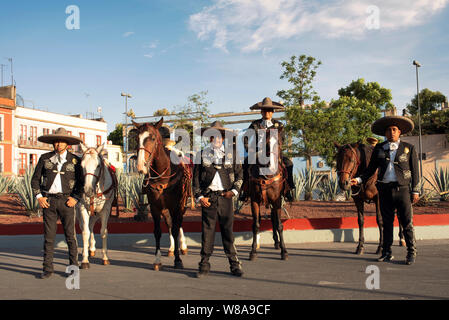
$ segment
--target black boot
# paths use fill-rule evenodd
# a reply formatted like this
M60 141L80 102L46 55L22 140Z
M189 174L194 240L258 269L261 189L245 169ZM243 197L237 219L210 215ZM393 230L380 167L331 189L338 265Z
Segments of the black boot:
M391 249L384 249L383 248L381 257L378 258L377 261L382 262L388 262L393 260L394 258L394 256L392 254Z
M405 260L406 265L410 265L414 263L415 263L416 257L416 253L412 252L408 252L406 258L406 262Z

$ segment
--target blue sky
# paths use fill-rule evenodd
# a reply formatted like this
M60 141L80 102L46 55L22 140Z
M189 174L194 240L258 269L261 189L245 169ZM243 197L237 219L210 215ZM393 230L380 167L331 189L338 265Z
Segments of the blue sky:
M276 100L276 92L289 86L287 82L278 78L282 72L280 63L293 55L308 54L322 61L314 83L316 91L325 100L336 98L338 89L361 77L369 81L375 81L392 90L394 103L400 111L416 92L415 71L411 60L419 60L423 66L420 70L420 87L449 93L449 0L421 0L409 1L389 0L371 1L237 0L206 0L52 1L30 1L16 0L0 4L0 63L9 64L5 57L14 58L14 75L18 92L24 97L26 105L66 114L93 112L101 105L110 132L116 123L124 121L124 102L120 94L123 90L134 96L128 103L138 116L150 115L157 109L184 105L190 95L207 89L212 113L227 111L246 111L253 104L268 96ZM68 30L65 25L68 15L65 11L68 5L77 5L80 11L80 30ZM367 29L366 22L379 21L379 28ZM9 68L5 73L5 82L10 83Z

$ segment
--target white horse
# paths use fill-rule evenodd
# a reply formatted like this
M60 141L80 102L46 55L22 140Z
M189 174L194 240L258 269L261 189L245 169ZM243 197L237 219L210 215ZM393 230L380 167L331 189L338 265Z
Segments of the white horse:
M89 256L95 256L95 240L93 228L97 220L101 218L101 230L103 261L103 265L109 265L110 263L107 253L107 226L113 202L116 195L116 181L109 170L109 163L103 156L108 152L104 148L104 144L96 148L89 148L81 143L83 154L81 164L85 180L83 199L77 205L78 221L82 230L83 246L83 257L81 265L81 269L89 269Z

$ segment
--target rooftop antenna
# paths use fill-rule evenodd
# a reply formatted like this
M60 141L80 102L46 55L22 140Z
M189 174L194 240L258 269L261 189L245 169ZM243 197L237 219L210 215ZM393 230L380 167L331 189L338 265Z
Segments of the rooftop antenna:
M10 62L11 78L11 85L14 85L13 68L13 59L11 58L5 58Z

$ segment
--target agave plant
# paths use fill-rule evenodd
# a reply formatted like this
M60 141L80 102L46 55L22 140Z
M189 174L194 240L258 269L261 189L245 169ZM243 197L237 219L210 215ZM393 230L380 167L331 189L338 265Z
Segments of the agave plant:
M319 196L321 200L328 201L332 201L336 200L337 196L338 196L340 191L338 183L338 178L333 176L331 172L327 179L321 179L320 183L318 184Z
M423 190L423 192L420 196L419 201L414 205L417 206L427 206L431 205L435 203L435 199L440 199L441 195L433 189L423 188L424 181L421 181L418 186L420 190Z
M34 167L29 167L26 171L24 176L19 178L15 186L14 191L18 194L21 203L25 208L29 216L41 216L41 209L36 198L32 192L31 181L34 171Z
M322 178L322 176L318 175L317 171L316 171L312 169L304 169L301 173L305 180L304 183L304 192L305 196L304 197L305 200L312 200L313 198L313 191L318 188L317 187Z
M435 191L439 193L441 197L440 199L443 201L448 201L449 199L449 170L446 168L441 168L438 170L434 170L431 174L431 179L427 179L425 176L425 178L430 184L434 189Z
M14 179L12 178L1 175L0 176L0 195L2 194L11 192L14 184Z
M120 173L117 175L118 185L118 192L122 201L123 205L125 209L123 210L126 212L132 212L133 204L131 196L132 192L132 189L131 176L128 175L124 173Z
M302 172L298 171L298 174L293 176L295 187L295 192L294 197L296 201L299 201L302 193L303 193L305 184L305 178Z
M143 175L128 175L121 172L118 176L118 180L119 188L118 186L119 193L126 211L131 213L135 207L139 211L146 208L145 200L147 196L142 194L142 185L144 177Z

